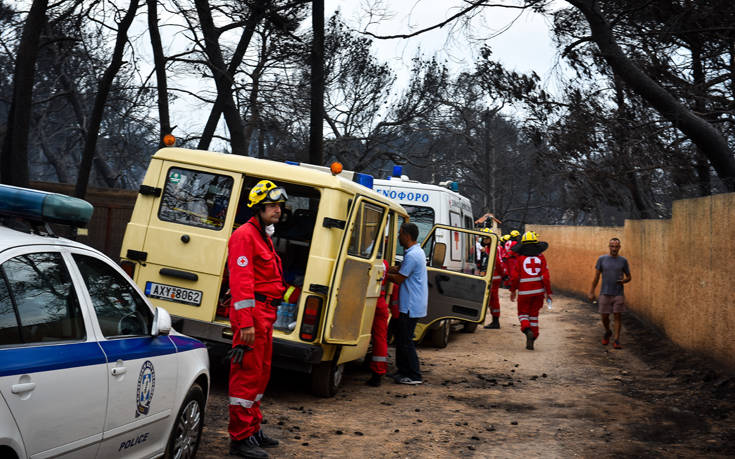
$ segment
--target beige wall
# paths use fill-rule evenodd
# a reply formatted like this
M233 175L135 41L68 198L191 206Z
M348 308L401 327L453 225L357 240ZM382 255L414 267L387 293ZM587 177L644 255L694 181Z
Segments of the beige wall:
M638 316L662 330L670 339L684 348L710 356L731 369L735 369L735 193L675 201L671 220L626 220L623 227L584 227L528 225L526 229L537 231L541 239L550 243L546 252L553 288L585 295L590 289L597 257L607 252L607 245L610 238L615 236L621 239L622 248L620 254L628 259L633 280L624 287L629 308Z

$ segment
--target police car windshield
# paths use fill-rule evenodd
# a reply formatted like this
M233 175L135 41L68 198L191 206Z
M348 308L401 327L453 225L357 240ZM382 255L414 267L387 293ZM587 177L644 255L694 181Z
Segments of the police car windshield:
M410 217L411 222L417 225L419 232L418 243L421 244L432 228L435 222L435 216L434 209L429 207L417 206L403 205ZM397 249L397 255L403 255L404 249L400 245Z

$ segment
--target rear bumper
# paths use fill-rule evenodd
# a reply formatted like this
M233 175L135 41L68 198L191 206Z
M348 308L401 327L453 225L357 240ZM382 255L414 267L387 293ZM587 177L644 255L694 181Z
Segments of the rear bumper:
M273 338L273 354L272 365L280 368L310 373L312 365L320 363L322 358L323 352L322 348L318 345ZM231 345L232 341L232 332L229 326L218 323L200 321L172 315L172 325L174 329L186 335L205 341Z

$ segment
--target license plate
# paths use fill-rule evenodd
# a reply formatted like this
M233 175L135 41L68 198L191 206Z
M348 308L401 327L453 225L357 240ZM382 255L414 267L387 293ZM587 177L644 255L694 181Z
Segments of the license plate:
M173 286L151 282L147 282L146 285L145 292L146 296L153 298L195 306L201 306L202 292L200 291Z

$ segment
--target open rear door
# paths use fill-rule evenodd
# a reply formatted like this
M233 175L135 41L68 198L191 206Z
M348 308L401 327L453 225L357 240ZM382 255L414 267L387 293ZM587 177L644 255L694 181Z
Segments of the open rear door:
M427 256L428 300L427 316L418 320L416 338L420 339L428 326L437 320L454 319L477 323L484 321L490 294L490 290L498 239L496 234L442 225L435 225L422 243L422 248ZM490 238L491 244L487 271L484 276L480 276L479 269L466 267L473 266L475 241L483 238ZM462 241L461 246L473 248L459 251L462 256L468 258L460 263L450 263L451 249L443 242L437 242L437 239L451 242ZM446 267L453 265L459 266L455 271ZM456 251L454 257L458 256Z
M385 271L382 259L377 256L381 243L379 239L383 234L388 209L384 204L362 197L357 197L351 207L349 217L336 266L330 294L323 337L325 342L346 345L357 345L362 335L369 335L376 305Z

